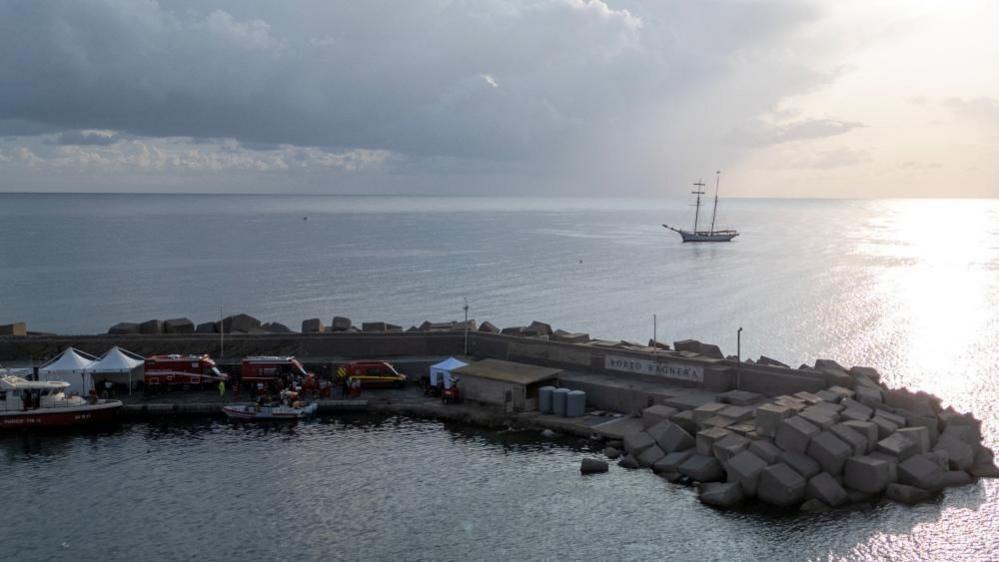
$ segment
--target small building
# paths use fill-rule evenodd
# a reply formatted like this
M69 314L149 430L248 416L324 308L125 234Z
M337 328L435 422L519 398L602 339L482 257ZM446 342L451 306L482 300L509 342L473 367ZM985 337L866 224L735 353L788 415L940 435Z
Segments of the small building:
M556 383L559 369L491 359L485 359L451 371L459 377L461 393L464 399L502 406L509 412L536 410L538 406L537 399L539 387Z

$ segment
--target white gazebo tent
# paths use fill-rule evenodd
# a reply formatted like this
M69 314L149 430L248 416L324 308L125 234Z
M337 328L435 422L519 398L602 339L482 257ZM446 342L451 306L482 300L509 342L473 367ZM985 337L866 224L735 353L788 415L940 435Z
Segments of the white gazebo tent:
M134 379L141 379L142 375L139 371L144 369L145 360L142 356L115 346L108 351L96 362L87 369L93 381L110 381L114 383L127 384L131 393Z
M42 381L65 381L71 385L67 388L67 393L76 393L84 397L93 387L93 382L88 371L89 367L96 362L96 357L69 346L59 356L41 365L38 370L38 378Z
M438 386L440 378L444 388L449 388L453 385L454 378L451 371L468 365L468 364L453 357L447 359L430 367L430 385L434 387Z

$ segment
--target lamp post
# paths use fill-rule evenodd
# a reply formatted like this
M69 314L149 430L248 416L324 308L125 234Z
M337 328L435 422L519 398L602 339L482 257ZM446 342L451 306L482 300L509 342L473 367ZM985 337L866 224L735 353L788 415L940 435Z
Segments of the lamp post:
M653 346L652 344L653 350L653 355L657 355L658 350L657 329L657 315L653 313Z
M741 386L741 333L744 329L740 326L737 331L737 377L736 386L738 390Z
M223 310L223 306L220 304L219 321L220 345L220 359L224 357L224 331Z
M463 308L464 312L464 355L468 357L468 315L469 305L466 296L464 299L464 304Z

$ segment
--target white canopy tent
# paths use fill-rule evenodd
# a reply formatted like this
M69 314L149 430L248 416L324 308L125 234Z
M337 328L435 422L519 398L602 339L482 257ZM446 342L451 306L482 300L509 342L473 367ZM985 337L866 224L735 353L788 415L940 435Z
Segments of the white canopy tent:
M115 383L127 384L131 393L133 380L140 379L142 375L137 371L144 369L145 358L139 355L115 346L108 351L96 362L89 367L88 371L92 379L99 382L108 381Z
M450 388L456 378L452 375L452 371L459 368L467 366L468 364L453 357L447 359L430 367L430 385L434 387L438 386L440 380L445 388Z
M38 376L40 381L64 381L70 384L66 393L76 393L84 397L93 387L93 381L87 369L96 362L96 357L69 346L60 355L40 366L38 370Z

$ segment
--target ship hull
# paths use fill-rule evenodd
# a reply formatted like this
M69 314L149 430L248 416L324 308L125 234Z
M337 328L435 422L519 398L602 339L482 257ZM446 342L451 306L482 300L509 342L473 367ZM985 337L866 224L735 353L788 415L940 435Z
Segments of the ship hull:
M110 423L114 420L122 406L121 402L115 401L111 403L63 408L44 408L26 411L10 412L0 412L0 430L31 428L60 428Z
M739 234L736 232L716 232L712 233L698 232L679 231L682 238L683 242L728 242L735 238Z

